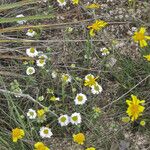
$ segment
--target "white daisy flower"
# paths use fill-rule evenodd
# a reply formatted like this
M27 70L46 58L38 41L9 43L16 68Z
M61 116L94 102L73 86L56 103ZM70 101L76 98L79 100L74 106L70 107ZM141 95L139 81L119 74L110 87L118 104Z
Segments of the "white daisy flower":
M27 22L26 20L21 20L19 21L16 22L21 25ZM16 18L20 18L25 16L22 14L18 15L17 14Z
M46 61L44 59L40 59L36 61L37 66L39 67L43 67L46 63Z
M101 48L100 50L102 54L102 56L105 56L110 54L110 53L109 49L105 48Z
M101 93L103 89L102 88L100 84L99 86L98 82L96 85L91 86L91 91L93 94L97 94Z
M66 0L58 0L56 1L60 4L58 5L61 6L61 7L66 5Z
M78 94L77 95L74 101L75 101L75 105L83 105L87 100L87 98L85 94L80 93Z
M30 47L32 48L26 49L26 54L30 57L36 57L38 54L38 50L37 52L36 48Z
M43 54L42 53L39 57L39 58L36 62L37 66L42 67L46 64L46 62L47 56Z
M63 82L67 83L71 82L71 76L68 74L62 74L62 77L61 78Z
M34 67L28 67L26 70L26 74L29 75L31 75L35 73L35 71Z
M35 119L37 115L36 111L32 109L29 109L28 113L27 111L27 117L28 115L29 119Z
M30 37L34 37L36 34L36 32L34 30L30 29L29 28L26 34L26 35Z
M66 115L61 115L58 119L59 124L62 126L66 126L70 123L70 119L68 115L64 114Z
M51 132L51 129L47 127L41 127L39 133L40 131L40 136L43 138L52 138L50 137L54 134Z
M70 118L70 122L73 124L77 125L81 123L81 117L80 113L76 113L76 112L72 114Z

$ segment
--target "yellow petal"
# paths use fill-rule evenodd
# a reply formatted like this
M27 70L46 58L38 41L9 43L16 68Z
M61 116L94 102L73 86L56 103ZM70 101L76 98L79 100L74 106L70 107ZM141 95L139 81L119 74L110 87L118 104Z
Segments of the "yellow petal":
M95 36L94 29L91 29L90 32L90 36L93 36L91 37Z
M131 101L130 100L126 100L126 102L129 106L131 103Z
M142 56L148 60L146 61L150 61L150 54L148 55L147 55Z
M146 100L140 100L139 104L140 102L141 104L146 102L144 101Z
M13 138L13 142L17 142L19 140L17 138Z
M146 39L150 40L150 36L145 36Z
M141 27L139 32L143 34L146 32L146 28L145 27Z
M140 47L142 48L146 46L147 46L147 42L145 40L141 40L143 41L140 41Z

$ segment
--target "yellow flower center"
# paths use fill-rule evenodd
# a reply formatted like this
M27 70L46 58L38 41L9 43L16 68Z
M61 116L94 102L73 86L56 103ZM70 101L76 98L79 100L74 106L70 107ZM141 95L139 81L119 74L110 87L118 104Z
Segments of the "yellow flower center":
M70 78L66 75L64 75L63 80L66 81Z
M44 62L44 59L40 59L39 62L41 64L45 63Z
M73 116L72 119L73 121L77 121L78 119L78 117L77 116Z
M82 101L83 99L83 97L79 95L77 99L79 100L77 101Z
M66 121L66 117L62 117L60 120L62 121L60 122L65 122Z
M29 71L28 69L29 73L33 73L33 69L29 69Z
M59 3L64 3L66 1L64 0L58 0L61 2Z
M99 25L100 24L96 23L92 25L92 28L95 30L99 30Z
M48 128L47 130L46 128L43 132L45 133L43 134L48 134L49 132Z
M29 112L30 116L33 116L35 114L33 112Z
M33 53L35 52L35 49L34 48L30 48L30 52Z
M132 105L132 109L131 107L132 111L132 114L136 114L139 110L139 105L134 105L136 104Z
M33 33L33 30L31 29L28 30L29 33Z
M144 40L144 34L139 32L136 34L136 38L139 42L140 41Z
M13 136L15 137L19 137L21 133L20 134L20 129L16 129L15 131L14 129Z

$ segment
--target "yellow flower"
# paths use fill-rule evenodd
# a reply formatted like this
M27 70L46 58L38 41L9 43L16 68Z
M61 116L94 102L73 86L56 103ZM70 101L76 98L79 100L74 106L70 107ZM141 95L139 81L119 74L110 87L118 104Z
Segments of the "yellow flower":
M150 40L150 36L147 36L145 35L146 29L147 28L141 27L138 33L137 30L134 34L133 39L135 42L139 42L140 44L141 49L142 48L148 45L146 41L146 40Z
M126 102L128 106L126 113L130 116L128 117L131 117L131 121L133 121L138 120L136 119L143 114L140 114L144 111L145 107L141 105L139 105L145 103L145 101L143 100L139 100L135 95L131 95L132 100L126 100Z
M34 144L35 149L33 150L51 150L41 142L38 142Z
M90 29L90 34L91 36L95 36L95 31L98 31L105 27L108 23L104 21L100 20L96 20L95 23L94 23L90 26L87 27Z
M146 124L144 120L142 120L141 122L140 120L140 125L142 126L146 126L144 125Z
M85 140L85 137L83 133L79 133L77 134L73 134L73 141L81 145L83 145Z
M85 76L84 86L86 86L93 87L91 86L96 85L97 81L96 83L96 80L98 77L95 78L92 74L89 74Z
M148 60L146 61L150 61L150 54L148 55L147 55L142 56Z
M37 114L39 118L43 117L45 114L45 113L44 109L39 109L38 111L37 109Z
M16 128L12 130L12 138L13 142L17 142L19 140L17 139L22 139L24 136L25 135L24 130L17 128Z
M96 9L100 8L100 4L96 3L94 3L87 5L86 8L89 9Z
M79 2L79 0L72 0L73 5L74 4L78 4Z
M91 148L87 148L86 150L97 150L93 147L89 147Z

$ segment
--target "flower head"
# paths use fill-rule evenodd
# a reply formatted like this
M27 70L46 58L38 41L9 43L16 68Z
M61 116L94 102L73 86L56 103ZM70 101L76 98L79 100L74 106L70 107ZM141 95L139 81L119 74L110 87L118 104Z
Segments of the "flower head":
M57 0L57 1L59 4L59 6L65 6L66 4L66 0Z
M43 145L45 144L41 142L38 142L34 144L35 149L33 150L50 150L47 146Z
M72 0L73 5L74 4L78 4L79 2L79 0Z
M25 134L23 129L16 128L12 130L12 138L13 142L17 142L19 140L17 139L22 139L23 138Z
M61 78L64 83L68 83L71 82L71 76L68 74L62 74L62 78Z
M59 124L62 126L66 126L70 123L70 119L68 115L64 114L66 115L61 115L58 119Z
M87 27L90 29L90 34L91 36L95 36L95 31L98 31L105 27L108 23L104 21L100 20L96 20L95 23L94 23L91 25Z
M42 54L38 57L38 61L37 59L36 63L38 67L42 67L46 64L47 56L43 54Z
M142 57L146 58L147 61L150 61L150 53L149 55L145 55Z
M54 134L51 132L51 129L47 127L41 127L40 130L40 136L43 138L52 138L50 137Z
M37 110L37 116L40 118L44 116L45 114L45 113L44 109L41 109Z
M76 105L83 105L87 100L87 98L85 94L80 93L78 95L77 93L76 99L75 97L75 101L74 99Z
M32 109L29 109L28 113L27 111L27 117L28 115L29 119L35 119L37 115L36 111Z
M97 84L96 80L98 77L95 78L92 74L89 74L85 76L84 86L87 86L92 87L92 86Z
M30 29L29 28L26 34L26 35L30 37L34 37L36 34L36 32L34 30Z
M83 145L85 140L85 137L83 133L79 133L77 134L73 134L73 141L81 145Z
M21 25L27 22L26 21L26 20L21 20L16 22ZM15 17L17 18L21 18L25 16L22 14L20 14Z
M36 57L38 54L38 50L37 52L36 48L32 47L28 49L26 49L26 54L30 57Z
M134 41L139 43L141 48L142 48L148 45L146 41L146 40L150 40L150 36L147 36L145 35L146 29L147 28L141 27L140 30L135 32L133 38Z
M138 117L141 116L143 111L144 111L145 107L140 104L142 104L146 102L143 100L139 100L135 95L131 95L132 100L126 100L126 102L128 106L126 113L130 116L128 117L131 117L131 121L133 121L137 120Z
M102 56L105 56L110 54L110 52L108 48L101 48L100 50L102 54Z
M93 94L97 94L101 93L103 89L102 90L101 84L100 86L97 82L96 84L91 86L91 91Z
M141 120L140 123L141 126L145 126L146 122L143 120Z
M85 150L96 150L94 147L90 147Z
M26 74L29 75L31 75L35 73L35 71L34 67L28 67L26 70Z
M46 119L46 113L45 115L46 111L45 109L38 109L37 112L37 118L38 116L37 121L40 122L44 122Z
M72 114L70 118L70 122L73 124L77 125L81 123L81 117L80 113L76 113L76 112Z

